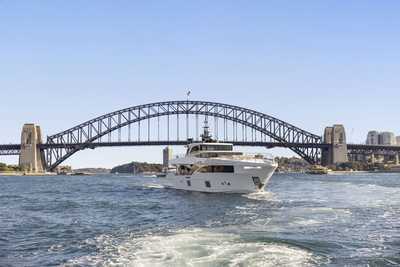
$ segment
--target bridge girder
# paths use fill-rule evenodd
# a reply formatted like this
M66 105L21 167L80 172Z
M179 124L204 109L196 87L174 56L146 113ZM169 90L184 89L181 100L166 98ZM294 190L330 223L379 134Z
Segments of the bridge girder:
M0 145L0 155L3 156L18 155L20 154L21 146L17 144L7 144L3 145Z

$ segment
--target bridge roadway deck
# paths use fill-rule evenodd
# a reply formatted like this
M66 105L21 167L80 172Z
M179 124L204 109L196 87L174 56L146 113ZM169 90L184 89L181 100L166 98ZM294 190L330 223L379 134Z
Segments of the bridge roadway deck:
M95 142L86 144L80 143L58 144L41 144L39 145L41 149L58 148L67 148L84 147L93 149L99 147L108 147L131 146L151 146L174 145L184 145L188 144L188 141L133 141L129 142ZM231 143L237 146L255 146L271 148L276 147L290 147L313 148L325 148L329 147L329 144L323 143L308 144L306 143L291 143L269 142L262 142L240 141L232 141ZM368 150L370 151L381 150L400 151L400 146L371 145L357 144L347 144L348 150ZM21 148L21 144L0 144L0 155L2 155L2 152L8 151L10 153L6 155L11 155L10 151L11 152L19 151Z
M20 154L20 150L21 146L20 144L3 144L5 145L0 145L0 155L8 156L9 155L18 155Z
M97 142L86 144L86 148L106 147L123 146L151 146L174 145L186 145L190 142L186 141L134 141L132 142ZM235 141L231 142L226 142L238 146L253 146L276 147L316 147L321 148L327 146L324 144L315 144L293 143L289 143L267 142L250 142ZM45 148L69 147L74 147L78 146L79 147L84 144L67 144L63 145L53 144L42 144L40 148L47 149Z
M105 142L81 143L53 144L41 144L39 145L41 149L58 148L69 148L80 147L84 146L87 148L108 147L131 146L151 146L174 145L186 145L190 142L186 141L132 141L130 142ZM238 146L251 146L270 147L268 148L277 147L292 147L315 148L323 148L329 146L326 144L320 144L292 143L264 142L235 141L234 141L229 141L231 142L226 142ZM20 144L9 144L5 145L0 145L0 150L20 150L21 146Z

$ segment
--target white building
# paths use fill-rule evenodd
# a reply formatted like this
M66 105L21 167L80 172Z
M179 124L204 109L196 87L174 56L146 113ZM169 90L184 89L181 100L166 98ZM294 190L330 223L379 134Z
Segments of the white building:
M172 158L172 148L168 146L163 149L163 166L164 168L168 168L169 164L169 162Z
M399 136L397 139L394 134L395 133L390 132L386 132L370 131L367 136L366 144L371 145L395 145L399 143L400 139Z
M390 132L381 132L379 136L381 140L380 144L385 145L396 145L396 139L394 133Z
M378 145L379 143L379 132L377 131L372 131L368 132L366 144L369 145Z

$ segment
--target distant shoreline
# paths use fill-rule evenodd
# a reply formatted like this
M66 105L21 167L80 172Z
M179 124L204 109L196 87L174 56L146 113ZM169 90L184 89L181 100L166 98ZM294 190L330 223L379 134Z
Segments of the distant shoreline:
M85 176L108 175L116 175L114 176L123 175L139 176L148 177L152 177L158 173L136 173L138 174L130 173L82 173L68 174L46 173L37 173L15 172L0 172L0 177L3 176ZM342 174L346 175L351 174L362 174L369 173L367 174L380 173L400 173L400 170L378 170L376 171L331 171L327 174L319 174L322 175L338 175ZM276 172L277 175L284 174L307 174L304 172L295 172ZM314 174L308 174L311 175L316 175Z
M349 174L354 174L373 173L400 173L400 170L378 170L376 171L330 171L326 174L319 174L322 175L332 175ZM276 172L276 174L307 174L304 172L298 172L293 171L289 172ZM309 174L312 175L316 175L314 174Z
M19 172L14 171L12 172L0 172L0 176L45 176L58 175L55 173L33 173L18 171Z

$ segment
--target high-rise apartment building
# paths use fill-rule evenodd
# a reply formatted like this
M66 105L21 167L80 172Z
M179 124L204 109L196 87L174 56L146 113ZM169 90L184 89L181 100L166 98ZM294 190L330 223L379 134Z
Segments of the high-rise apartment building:
M393 132L387 132L369 131L367 137L366 144L371 145L396 145L400 139L399 137L397 140Z
M169 164L169 162L172 158L172 148L168 146L163 149L163 166L164 168L168 168Z
M369 145L378 145L379 143L379 132L377 131L372 131L368 132L366 144Z
M381 142L380 144L385 145L396 145L396 139L394 133L390 132L382 132L381 134L380 132Z

